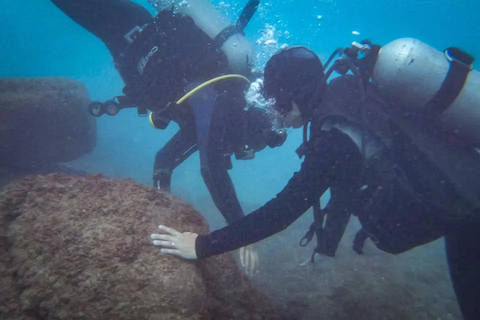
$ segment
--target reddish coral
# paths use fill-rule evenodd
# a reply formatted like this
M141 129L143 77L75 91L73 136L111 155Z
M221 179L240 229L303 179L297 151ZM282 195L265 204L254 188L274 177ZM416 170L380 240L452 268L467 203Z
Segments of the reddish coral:
M78 177L62 174L52 174L47 176L31 176L9 185L0 197L0 283L5 290L0 297L0 311L4 313L2 319L37 319L41 318L66 319L261 319L276 318L275 313L263 297L257 293L239 271L229 254L201 261L188 262L171 256L161 255L158 249L151 245L149 236L161 223L181 231L208 232L208 226L202 216L189 205L173 196L155 189L140 186L131 181L116 181L97 176Z

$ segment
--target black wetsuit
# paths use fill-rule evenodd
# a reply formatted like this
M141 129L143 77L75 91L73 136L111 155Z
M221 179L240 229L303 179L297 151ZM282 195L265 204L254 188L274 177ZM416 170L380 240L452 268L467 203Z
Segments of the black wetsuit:
M369 159L365 159L358 141L352 138L358 125L354 123L335 115L326 116L318 112L312 121L310 138L302 167L293 177L282 191L272 200L237 223L233 226L216 231L207 236L200 236L197 242L197 254L202 257L218 254L265 238L286 228L307 210L317 203L318 199L327 189L331 187L332 199L326 209L336 216L342 210L360 215L367 209L363 208L359 212L360 203L364 207L379 184L392 184L397 174L391 174L387 169L395 167L395 163L381 138L374 134L370 134L371 139L378 147L367 144L367 149L378 148L378 154L371 155ZM342 109L344 105L351 103L355 104L355 108L359 110L358 103L359 99L355 90L349 90L352 83L352 78L346 77L332 80L329 86L319 110L330 108ZM375 162L381 163L387 172L376 178L374 170L370 169ZM366 190L362 191L363 186L370 186ZM344 214L342 220L349 220ZM341 223L342 229L346 223ZM377 163L374 168L379 168Z
M223 81L203 89L180 106L175 105L176 101L196 85L225 73L227 68L227 59L216 43L194 24L193 19L164 9L155 18L144 8L130 1L120 0L51 0L54 4L71 18L103 41L113 56L115 64L125 83L124 93L126 99L133 104L153 110L155 115L177 122L181 130L156 154L154 169L154 186L169 191L173 170L194 152L199 150L202 175L216 205L229 224L244 216L228 172L231 167L230 157L233 153L242 160L247 144L251 151L259 151L268 145L274 147L282 144L286 137L284 133L276 134L265 112L254 107L245 112L246 101L243 94L247 83L237 79Z
M467 320L476 319L480 311L477 301L480 291L480 224L478 219L464 223L459 220L451 219L450 211L444 206L455 200L456 192L440 172L415 150L408 138L400 132L394 124L390 124L392 144L388 144L388 138L371 135L378 138L383 149L368 159L357 141L352 139L351 128L357 127L355 122L333 116L317 115L312 122L310 142L301 168L277 196L262 207L229 226L206 235L199 235L196 242L196 252L199 259L233 250L266 238L285 229L313 205L328 188L332 186L332 195L336 200L329 213L339 230L329 229L335 235L325 239L335 250L351 211L358 216L363 226L360 235L370 236L381 250L396 254L445 236L446 246L452 280L463 315ZM359 98L347 77L331 80L319 111L330 104L332 110L350 105L360 110L358 104Z

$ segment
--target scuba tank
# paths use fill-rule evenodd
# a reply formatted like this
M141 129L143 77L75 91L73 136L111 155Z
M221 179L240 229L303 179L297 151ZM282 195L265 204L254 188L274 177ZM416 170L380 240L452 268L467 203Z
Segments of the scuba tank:
M418 40L408 38L392 41L380 49L371 72L372 78L371 85L382 99L391 100L385 104L385 110L395 124L407 135L418 150L425 155L432 164L438 168L460 196L458 200L449 207L452 216L466 218L471 210L480 208L480 185L478 181L480 174L479 156L475 149L480 147L480 114L480 75L473 67L473 57L457 48L449 48L441 52Z
M192 18L197 26L213 39L228 59L228 65L231 72L238 73L247 76L250 71L250 63L253 56L252 45L249 40L245 37L243 31L257 9L259 5L260 0L249 0L239 17L235 25L230 25L229 21L221 15L219 11L207 0L193 0L185 1L175 0L174 2L177 7L178 12Z
M449 48L442 52L416 39L408 38L402 38L393 41L381 47L372 71L372 84L381 96L389 100L397 101L406 108L413 107L412 112L424 115L437 117L441 129L474 147L480 147L480 73L473 69L473 57L455 48Z

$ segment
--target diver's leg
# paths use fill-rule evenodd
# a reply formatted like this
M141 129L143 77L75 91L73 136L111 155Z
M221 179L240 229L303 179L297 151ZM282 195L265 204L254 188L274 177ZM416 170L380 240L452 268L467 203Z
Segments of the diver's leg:
M463 225L454 227L445 237L446 250L451 279L462 314L465 320L471 320L478 319L480 315L480 242L480 223L464 223Z
M155 158L153 179L154 187L170 192L171 184L171 179L173 170L197 150L196 143L196 138L194 130L185 129L181 130L174 135L160 151L158 151ZM193 122L192 124L192 129L193 129Z
M55 5L73 20L87 30L102 40L109 50L114 58L117 59L127 43L124 36L136 26L140 27L147 23L152 17L150 13L142 6L130 1L122 0L51 0Z
M229 224L243 217L244 214L236 195L234 187L228 172L230 159L224 156L224 148L227 142L226 137L228 123L229 109L225 95L219 95L212 89L207 90L203 89L204 91L202 96L198 95L192 99L190 99L190 103L194 111L196 119L198 146L200 154L201 172L208 189L216 206Z

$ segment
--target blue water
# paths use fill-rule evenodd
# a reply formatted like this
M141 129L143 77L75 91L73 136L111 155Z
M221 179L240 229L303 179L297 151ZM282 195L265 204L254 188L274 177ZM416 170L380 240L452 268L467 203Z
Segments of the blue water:
M268 57L277 50L280 44L306 45L315 50L324 61L335 48L348 46L351 41L368 38L381 45L400 37L415 37L441 50L451 45L460 47L480 58L480 45L478 38L480 31L480 2L472 0L460 1L443 0L405 1L290 0L286 1L263 1L257 13L246 30L247 37L254 43L260 38L267 25L275 27L273 39L278 43L270 45L263 43L256 45L257 52L263 52L258 62L260 68ZM123 84L113 65L112 59L102 42L73 22L48 1L17 0L13 1L1 0L0 23L0 77L63 76L78 79L86 85L92 99L103 101L120 94ZM71 165L92 172L100 172L113 177L131 178L140 183L150 185L154 155L178 129L173 123L164 131L154 130L145 118L138 118L135 110L125 110L115 117L104 116L98 119L99 136L96 149ZM259 153L254 161L235 161L231 175L242 203L262 205L278 193L301 163L294 151L301 141L301 131L291 132L287 141L281 148L265 150ZM198 155L194 155L176 170L173 177L173 192L182 195L198 206L212 208L209 196L200 174ZM222 11L233 21L245 2L236 3L225 1ZM150 9L147 1L135 1ZM358 37L352 31L360 32Z

